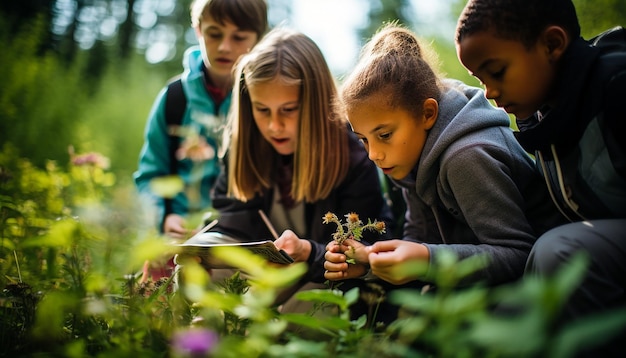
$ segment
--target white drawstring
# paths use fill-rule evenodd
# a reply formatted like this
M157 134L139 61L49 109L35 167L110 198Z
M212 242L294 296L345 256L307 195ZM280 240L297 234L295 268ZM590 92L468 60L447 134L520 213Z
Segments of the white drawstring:
M581 215L578 211L578 205L570 199L567 195L565 188L563 179L559 160L556 151L555 147L552 143L551 149L554 159L555 165L557 172L557 176L560 189L564 200L571 210L583 220L588 220Z
M573 222L573 220L563 211L558 202L552 189L552 187L550 183L549 174L542 155L541 151L537 151L537 153L542 170L544 175L543 176L546 182L547 187L551 198L557 208L565 218L571 222Z

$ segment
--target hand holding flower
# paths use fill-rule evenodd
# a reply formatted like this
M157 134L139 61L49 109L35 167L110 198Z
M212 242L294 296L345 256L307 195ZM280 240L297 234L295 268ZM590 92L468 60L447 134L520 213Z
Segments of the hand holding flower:
M324 277L329 280L337 280L361 277L367 272L367 253L364 245L354 240L348 239L341 245L333 241L328 244L326 248L324 267L326 271ZM353 257L349 258L347 253L352 253ZM354 260L351 264L347 263L350 259Z

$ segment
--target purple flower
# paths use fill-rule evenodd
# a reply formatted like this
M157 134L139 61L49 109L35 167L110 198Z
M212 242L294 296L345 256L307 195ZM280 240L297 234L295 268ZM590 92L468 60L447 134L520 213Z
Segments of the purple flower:
M173 336L173 343L172 347L176 355L181 356L188 356L193 357L206 356L215 346L218 340L218 335L213 331L202 328L189 328L191 329L176 332Z

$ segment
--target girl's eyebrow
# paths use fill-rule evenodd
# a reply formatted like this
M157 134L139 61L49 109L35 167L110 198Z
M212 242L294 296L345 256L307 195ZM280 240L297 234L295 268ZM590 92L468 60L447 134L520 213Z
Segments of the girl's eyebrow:
M388 125L383 123L384 124L380 124L373 128L370 132L370 134L374 134L375 132L380 131L380 130L385 128Z
M279 105L280 107L285 106L295 105L299 105L300 102L297 99L296 101L292 101L283 103ZM256 105L267 107L264 103L256 101L252 101L251 104Z
M374 134L375 132L379 131L387 126L387 124L379 124L371 130L369 132L370 134ZM357 135L365 137L364 136L364 135L358 132L353 130L353 134L354 133Z
M476 72L475 72L470 75L474 75L474 73L480 72L485 70L489 65L497 61L495 60L497 59L491 59L491 58L482 62L477 69Z

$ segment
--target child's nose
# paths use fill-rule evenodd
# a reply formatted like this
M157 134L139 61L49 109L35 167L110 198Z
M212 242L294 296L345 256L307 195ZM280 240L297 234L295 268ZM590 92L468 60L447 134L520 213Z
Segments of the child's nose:
M496 99L500 96L499 90L494 86L487 86L486 84L485 89L485 96L486 98L491 100Z
M368 149L368 156L370 160L376 163L377 162L383 159L384 156L382 152L378 150L376 150L376 148L370 145Z
M272 115L271 115L269 120L268 127L271 131L276 132L280 132L284 126L284 123L279 116L279 115L274 114Z
M231 40L227 38L224 38L221 42L219 46L218 50L222 52L226 52L230 51L231 47Z

